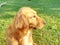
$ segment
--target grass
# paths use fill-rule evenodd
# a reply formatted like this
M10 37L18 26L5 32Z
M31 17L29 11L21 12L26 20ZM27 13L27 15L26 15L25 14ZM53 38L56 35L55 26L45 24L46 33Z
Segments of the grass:
M40 1L36 0L30 0L32 1L23 0L16 0L18 1L14 0L7 0L8 1L5 0L0 0L0 4L1 3L6 1L7 3L7 4L1 7L0 8L0 45L6 45L6 38L5 37L6 29L10 23L11 23L14 16L14 14L15 16L20 7L27 6L28 6L37 11L39 16L43 18L44 20L45 18L46 24L47 25L43 26L45 27L40 30L33 30L33 38L34 42L35 42L39 45L60 45L60 0L47 0L49 1L45 0L38 0Z

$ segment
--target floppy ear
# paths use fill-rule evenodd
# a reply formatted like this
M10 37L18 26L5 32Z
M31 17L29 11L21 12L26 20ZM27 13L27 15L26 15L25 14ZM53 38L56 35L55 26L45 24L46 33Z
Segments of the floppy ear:
M15 24L16 28L20 28L19 29L23 28L23 23L24 25L22 17L19 13L19 17L17 14L15 21Z
M29 27L29 23L26 15L25 16L23 13L22 18L24 25L23 24L24 28L25 28Z
M20 29L28 27L29 24L26 16L22 14L18 14L16 17L16 19L15 24L16 28Z

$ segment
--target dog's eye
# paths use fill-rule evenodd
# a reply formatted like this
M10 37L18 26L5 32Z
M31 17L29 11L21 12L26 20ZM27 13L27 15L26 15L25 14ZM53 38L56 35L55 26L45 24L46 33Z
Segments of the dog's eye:
M32 17L37 17L35 15Z

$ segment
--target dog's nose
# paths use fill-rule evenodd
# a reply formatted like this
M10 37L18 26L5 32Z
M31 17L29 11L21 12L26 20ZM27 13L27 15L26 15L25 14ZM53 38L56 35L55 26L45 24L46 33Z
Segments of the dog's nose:
M43 23L44 24L46 24L45 20Z

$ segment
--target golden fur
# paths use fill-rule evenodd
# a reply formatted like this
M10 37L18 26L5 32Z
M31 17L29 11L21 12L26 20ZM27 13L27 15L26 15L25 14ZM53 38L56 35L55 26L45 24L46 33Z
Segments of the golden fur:
M41 18L38 16L37 17L37 12L32 9L28 7L22 7L15 16L13 21L9 27L8 28L6 34L6 41L7 45L35 45L37 44L33 43L32 36L32 29L36 29L37 28L38 29L39 27L39 29L43 27L45 25L45 21Z

